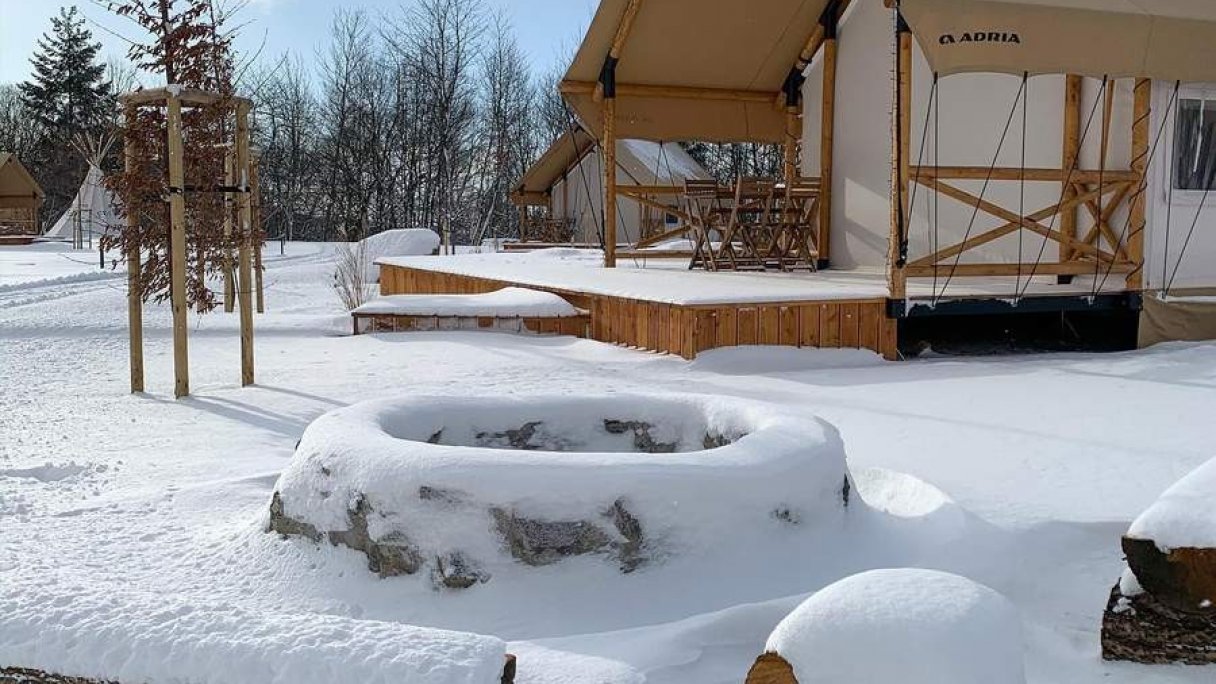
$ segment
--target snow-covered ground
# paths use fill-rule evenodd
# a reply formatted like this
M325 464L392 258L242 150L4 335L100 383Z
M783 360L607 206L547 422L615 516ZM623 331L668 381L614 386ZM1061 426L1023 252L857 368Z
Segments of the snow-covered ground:
M568 338L461 332L344 336L350 325L329 285L333 256L325 246L291 244L280 258L277 244L267 249L267 314L257 318L257 386L241 390L237 317L217 313L191 320L192 399L173 402L168 308L149 304L145 317L148 394L127 395L126 313L122 276L95 270L96 254L0 248L0 603L36 611L43 596L87 596L95 604L270 616L318 613L358 621L389 621L492 635L507 640L524 684L740 682L774 627L813 591L858 571L903 565L944 570L974 579L1008 597L1022 615L1027 679L1033 684L1211 682L1216 670L1104 663L1099 656L1098 633L1106 597L1122 568L1118 539L1132 520L1176 480L1211 457L1216 428L1216 345L1181 345L1119 355L1063 355L882 363L864 355L790 350L717 350L692 362ZM459 592L437 592L422 577L377 578L357 552L268 535L262 530L273 486L308 423L331 409L368 399L410 395L485 396L519 393L590 395L655 391L737 396L788 405L817 414L840 429L859 493L869 503L809 538L756 539L745 558L705 554L622 574L597 562L576 558Z

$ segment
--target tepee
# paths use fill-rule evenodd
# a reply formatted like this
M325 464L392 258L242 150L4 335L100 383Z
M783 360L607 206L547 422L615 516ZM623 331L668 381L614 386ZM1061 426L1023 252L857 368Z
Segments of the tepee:
M80 145L89 163L89 169L71 205L44 235L44 239L70 242L77 248L82 248L87 244L91 247L94 240L98 240L113 226L117 226L120 220L116 207L117 199L104 184L104 175L100 166L112 143L112 139L105 142Z

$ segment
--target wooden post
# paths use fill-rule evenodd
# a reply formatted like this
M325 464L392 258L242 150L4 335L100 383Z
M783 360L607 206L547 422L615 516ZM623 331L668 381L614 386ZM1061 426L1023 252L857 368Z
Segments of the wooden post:
M832 193L834 149L835 86L836 82L838 45L834 27L823 45L823 76L821 102L820 173L821 182L820 189L818 250L820 266L825 267L830 264L831 249Z
M786 104L786 113L785 141L783 159L783 177L787 183L792 183L799 175L799 148L802 135L802 120L799 107Z
M1127 246L1128 258L1133 262L1134 268L1126 277L1126 287L1130 290L1142 290L1144 282L1144 249L1146 222L1147 186L1146 174L1148 169L1150 150L1149 143L1150 133L1152 81L1148 79L1136 79L1134 87L1134 110L1132 132L1131 168L1142 178L1137 184L1129 209L1129 230Z
M140 244L136 243L129 243L126 258L127 263L129 346L130 388L132 393L144 392L143 336L142 315L141 258ZM130 173L134 170L136 150L133 137L127 136L124 146L125 170ZM126 216L128 230L131 235L135 235L138 228L138 215L133 211ZM128 126L134 121L135 115L133 108L128 108L126 115Z
M252 225L251 235L254 259L253 267L256 292L256 312L261 315L265 310L264 287L264 272L262 256L263 240L262 210L260 190L259 169L260 158L256 155L251 155L249 174L250 178L250 196L252 216Z
M186 262L186 236L184 194L184 177L182 139L182 102L176 95L170 93L167 99L167 136L169 184L171 296L175 381L174 392L177 399L190 394L187 335Z
M1061 168L1065 170L1065 181L1070 170L1074 171L1080 169L1079 158L1081 146L1080 129L1083 77L1079 75L1069 74L1065 80L1064 124ZM1071 261L1076 256L1068 241L1076 240L1079 206L1060 213L1060 231L1068 239L1059 243L1059 262ZM1061 202L1068 202L1078 195L1070 182L1062 182ZM1071 278L1063 275L1062 280Z
M906 274L902 263L901 244L910 225L907 202L909 171L911 112L912 47L912 33L896 9L898 20L896 61L897 83L893 106L892 122L894 127L892 165L891 232L889 248L889 274L888 281L891 298L906 299Z
M239 239L238 257L239 267L238 293L240 312L241 362L241 377L242 387L254 384L253 315L251 297L252 286L250 245L253 232L252 228L250 200L250 171L251 162L248 118L249 106L244 102L237 104L236 149L236 167L241 191L238 195Z
M617 193L616 188L617 172L615 122L615 92L605 97L603 103L604 121L603 125L604 183L605 196L604 205L605 237L605 268L616 268L617 216Z
M231 192L225 191L223 195L223 209L224 213L223 230L223 235L225 242L223 268L223 305L225 313L233 313L235 304L234 265L229 241L231 240L233 228L233 204ZM234 163L232 150L225 152L224 169L226 186L233 186L234 182L233 167Z

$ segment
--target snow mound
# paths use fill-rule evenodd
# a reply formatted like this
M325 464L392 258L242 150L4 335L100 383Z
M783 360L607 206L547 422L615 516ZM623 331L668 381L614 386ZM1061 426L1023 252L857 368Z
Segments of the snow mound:
M790 663L799 682L845 682L867 684L1025 684L1020 617L1011 603L999 593L965 578L943 572L914 569L872 570L843 579L813 594L778 625L767 642L766 651L778 654Z
M362 241L370 260L374 261L382 258L404 256L421 256L433 254L442 242L439 235L430 229L395 229L381 232L366 238Z
M69 591L55 585L36 591L27 586L20 592L0 592L0 666L35 669L62 675L120 682L214 684L261 681L270 684L329 684L333 682L444 684L488 684L500 681L505 655L505 643L493 637L315 614L276 614L227 606L196 606L179 603L165 597L133 604L117 604L112 596Z
M1216 459L1212 459L1174 484L1151 506L1132 523L1127 536L1135 539L1152 540L1163 551L1182 548L1216 548Z
M352 313L370 315L433 316L482 317L511 318L516 317L571 317L579 315L579 311L567 301L555 294L518 287L508 287L490 293L463 295L390 295L377 298L355 309Z
M750 345L748 346L722 347L700 352L688 365L692 370L729 375L751 375L763 373L779 373L784 374L805 371L851 368L882 365L886 363L882 356L870 350L858 349L828 349L767 345Z
M465 588L488 580L498 571L515 565L540 566L583 555L610 560L625 574L671 555L723 550L754 536L843 514L849 490L843 445L835 429L814 417L764 403L699 396L615 394L597 397L545 396L474 398L416 397L362 403L326 414L309 426L272 499L270 530L346 546L366 553L370 569L384 575L414 574L427 567L436 587Z

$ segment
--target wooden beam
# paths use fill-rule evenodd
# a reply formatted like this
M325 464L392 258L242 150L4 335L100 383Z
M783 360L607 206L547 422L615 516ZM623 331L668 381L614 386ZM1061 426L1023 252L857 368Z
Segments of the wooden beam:
M1144 286L1143 273L1146 220L1147 184L1147 172L1150 161L1150 134L1152 81L1148 79L1136 79L1134 89L1134 109L1132 131L1131 169L1142 177L1137 185L1129 207L1129 232L1127 236L1128 259L1138 267L1126 278L1126 287L1130 290L1141 290Z
M790 183L799 176L799 150L803 131L802 120L799 107L786 107L783 158L783 175L786 182Z
M1063 169L1075 169L1079 167L1079 157L1081 148L1080 129L1083 76L1070 74L1065 78L1065 88L1063 138L1061 165ZM1077 209L1062 212L1060 219L1060 231L1071 240L1059 243L1059 261L1067 261L1073 258L1071 243L1077 236L1078 215ZM1061 179L1062 189L1061 198L1064 202L1076 196L1075 186Z
M603 140L604 166L604 221L605 234L604 238L605 268L616 268L617 215L616 199L617 193L617 185L616 181L617 171L615 124L616 108L616 97L608 97L603 100Z
M644 193L637 192L633 190L628 186L618 186L618 195L628 198L642 205L654 208L678 217L687 223L691 223L691 217L685 212L673 207L664 204L656 200ZM680 229L681 232L685 229Z
M823 76L821 102L820 171L819 212L818 216L819 228L817 243L821 260L827 262L831 257L832 188L834 149L835 99L838 52L838 41L835 37L826 40L823 46Z
M732 101L769 104L772 100L772 92L742 89L730 89L617 83L616 88L617 98L650 98L659 99ZM559 92L563 94L580 95L594 95L599 84L595 82L581 81L562 81L559 85Z
M939 250L932 254L913 261L911 266L923 266L933 264L943 259L952 257L1014 232L1024 225L1025 221L1015 216L1013 220L979 235L973 236L965 241ZM1034 222L1045 220L1055 214L1078 206L1083 202L1097 196L1099 190L1095 189L1060 203L1040 210L1029 215L1025 219ZM935 185L939 190L969 205L975 201L975 196L939 182ZM1088 249L1091 253L1104 254L1092 246L1086 245L1077 249ZM921 178L919 182L923 185L929 185L933 181ZM1113 190L1114 186L1102 190ZM1107 260L1111 260L1110 255L1106 255Z
M1036 275L1048 276L1059 275L1092 275L1095 268L1093 262L1079 261L1059 263L986 264L961 264L955 265L945 264L922 266L910 266L906 269L908 277L948 277L952 274L959 277L1010 276L1020 275L1025 278L1032 272ZM1116 263L1110 266L1102 266L1104 272L1108 267L1112 272L1125 273L1135 268L1131 263Z
M641 5L641 0L629 0L609 50L608 58L614 61L619 60L625 43L628 38ZM593 100L597 102L602 101L604 94L603 83L596 83L593 93Z
M143 392L145 388L144 377L142 309L142 288L141 284L142 270L140 243L132 239L138 232L139 217L136 211L127 212L126 221L129 233L126 256L127 265L129 348L130 392L135 393ZM133 136L126 136L124 144L124 160L126 173L131 173L136 169L136 152ZM127 124L131 124L134 118L134 108L127 108Z
M239 246L238 250L239 278L238 296L240 310L241 386L248 386L254 383L254 353L252 295L253 284L251 276L251 242L253 233L249 190L251 158L250 154L249 107L245 105L238 105L236 119L236 170L240 177L239 182L245 189L238 197Z
M895 9L897 16L896 89L892 114L893 134L892 175L891 220L888 259L888 284L891 298L903 300L906 296L906 275L904 265L900 264L903 235L900 228L907 230L908 223L906 195L908 191L910 143L910 122L912 63L912 34Z
M167 106L170 99L176 99L181 104L196 106L201 105L210 105L223 102L231 103L234 107L242 105L252 108L252 101L246 98L226 96L220 94L196 89L168 86L139 90L119 96L120 104L131 106L162 105Z
M172 316L175 382L174 393L177 398L188 396L190 392L189 381L186 275L187 268L184 194L184 179L181 100L170 95L167 101L167 132L170 228L170 293Z
M1134 182L1140 179L1134 171L1073 169L1071 174L1068 169L1038 168L1021 169L1014 167L1003 167L991 168L979 166L911 166L912 173L920 178L937 178L943 180L968 180L1021 181L1024 172L1026 182L1051 182L1098 183L1100 179L1104 182Z

